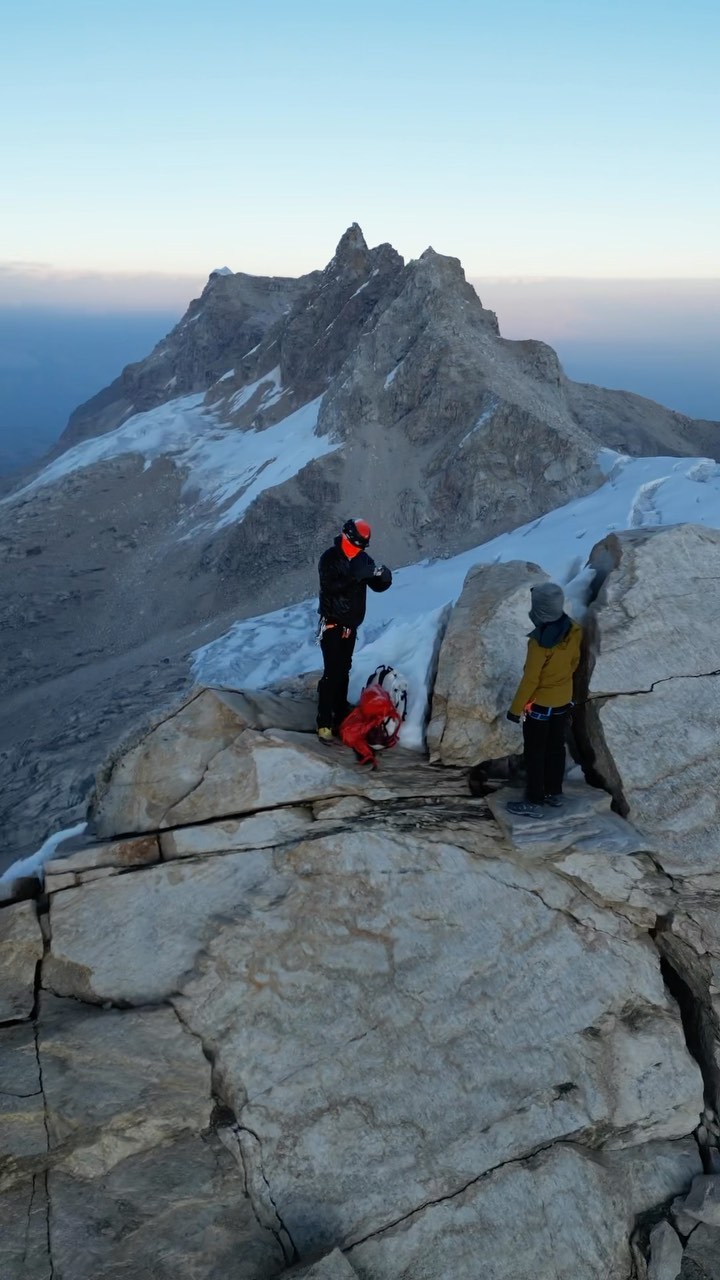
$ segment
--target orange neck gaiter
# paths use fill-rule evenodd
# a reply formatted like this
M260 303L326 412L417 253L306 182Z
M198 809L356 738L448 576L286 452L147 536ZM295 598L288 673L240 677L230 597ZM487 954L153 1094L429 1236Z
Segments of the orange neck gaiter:
M348 559L353 559L360 553L361 548L355 546L343 535L341 535L341 549Z

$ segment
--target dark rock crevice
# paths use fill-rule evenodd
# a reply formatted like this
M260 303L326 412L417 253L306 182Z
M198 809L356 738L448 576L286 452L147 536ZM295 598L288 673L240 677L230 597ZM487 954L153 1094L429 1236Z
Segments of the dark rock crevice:
M710 993L710 973L708 961L695 953L670 931L665 920L660 920L650 934L659 953L662 977L669 993L678 1006L688 1049L700 1068L704 1083L706 1102L716 1111L720 1102L720 1070L716 1050L719 1028Z
M50 1132L48 1119L47 1098L44 1090L42 1060L40 1051L37 1016L34 1016L33 1023L34 1043L38 1074L38 1079L43 1102L43 1122L45 1134L46 1152L49 1160L51 1149ZM51 1204L49 1184L49 1171L47 1167L43 1172L46 1213L46 1235L50 1280L54 1278L54 1267L52 1249L51 1214ZM33 1181L33 1196L35 1188L35 1175ZM36 1008L38 996L36 986Z

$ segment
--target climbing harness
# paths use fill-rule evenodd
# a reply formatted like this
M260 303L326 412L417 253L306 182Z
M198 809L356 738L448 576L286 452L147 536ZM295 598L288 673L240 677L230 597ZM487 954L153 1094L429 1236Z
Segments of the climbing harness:
M338 623L328 621L327 619L320 617L316 638L316 643L320 645L326 632L340 627L342 640L346 640L350 639L353 633L353 628L342 626Z

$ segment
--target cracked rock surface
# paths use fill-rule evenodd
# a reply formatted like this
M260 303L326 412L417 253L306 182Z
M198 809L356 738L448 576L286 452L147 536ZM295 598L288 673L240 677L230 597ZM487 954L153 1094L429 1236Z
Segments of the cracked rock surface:
M715 975L720 953L714 885L666 873L662 848L650 850L598 792L576 783L571 813L553 816L551 838L527 840L513 823L499 824L484 801L469 797L464 774L393 751L372 777L357 768L345 748L322 749L294 727L250 727L247 705L200 693L111 764L98 797L113 843L83 851L69 885L56 867L47 896L27 908L45 914L45 948L24 1016L0 1028L0 1102L6 1135L0 1158L0 1210L11 1222L0 1252L4 1280L90 1280L120 1272L142 1280L266 1280L286 1274L316 1280L478 1280L582 1280L639 1280L652 1231L679 1203L682 1222L693 1222L691 1188L713 1188L719 1071ZM262 739L264 790L256 790L255 758L234 756L234 771L216 774L209 795L223 798L215 821L207 810L176 826L172 815L190 794L201 797L216 760L245 733ZM683 1244L682 1276L697 1280L714 1248L708 1213ZM145 815L148 849L138 861L137 835L122 841L128 812ZM169 744L186 764L180 778L167 769ZM623 838L602 840L606 815Z
M720 790L718 786L718 724L720 720L720 531L690 524L613 534L595 547L590 560L604 580L590 612L588 632L590 665L586 733L597 771L618 805L663 853L663 867L674 876L690 876L715 871L720 855Z

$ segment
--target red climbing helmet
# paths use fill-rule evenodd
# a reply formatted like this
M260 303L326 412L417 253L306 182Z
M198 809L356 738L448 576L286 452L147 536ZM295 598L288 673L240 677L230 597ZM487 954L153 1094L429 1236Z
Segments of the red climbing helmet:
M367 522L361 519L354 520L349 518L343 526L342 532L349 542L355 547L361 549L365 549L369 544L371 537L371 527Z

